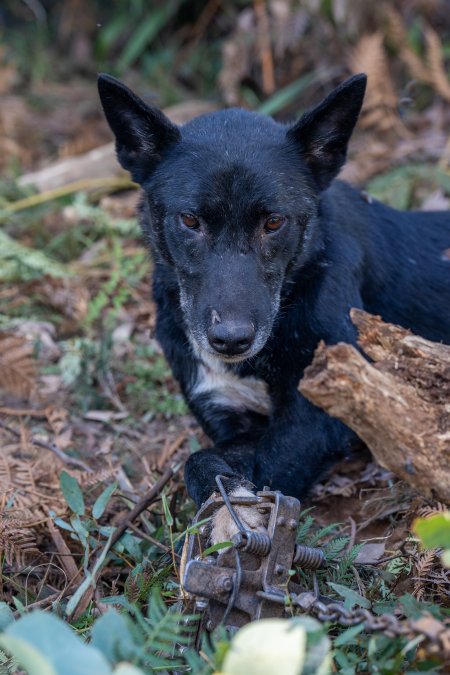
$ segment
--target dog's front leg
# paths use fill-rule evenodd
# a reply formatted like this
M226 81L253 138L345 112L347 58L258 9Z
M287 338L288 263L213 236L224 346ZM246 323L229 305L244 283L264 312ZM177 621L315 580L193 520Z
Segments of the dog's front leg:
M260 444L256 458L253 479L258 488L267 485L288 495L303 499L311 488L332 465L348 453L356 436L351 430L338 420L329 416L323 411L312 404L295 389L274 414L270 425Z
M199 451L190 457L185 467L185 480L189 494L199 507L218 488L215 478L219 474L225 477L223 484L228 496L243 497L252 495L254 487L253 480L255 468L256 450L256 442L248 438L242 438L233 440L224 446ZM239 530L225 505L214 514L212 525L210 539L213 544L229 540ZM257 531L263 531L266 524L267 516L261 513L251 506L236 506L235 510L246 529Z

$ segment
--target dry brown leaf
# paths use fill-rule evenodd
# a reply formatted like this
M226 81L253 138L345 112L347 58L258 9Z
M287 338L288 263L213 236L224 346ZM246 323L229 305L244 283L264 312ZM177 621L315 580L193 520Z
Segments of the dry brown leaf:
M254 13L251 8L246 8L240 14L238 18L236 28L227 40L223 43L222 60L223 64L222 69L219 75L219 86L225 101L229 105L237 105L241 104L240 84L248 76L251 71L251 66L253 59L253 52L255 44L255 18Z
M437 33L429 26L424 27L424 34L426 49L426 62L422 61L409 45L407 30L399 13L391 6L387 6L386 11L388 22L388 31L394 43L399 50L400 57L408 68L414 78L433 87L438 94L450 102L450 82L446 73L442 43Z
M110 467L95 471L89 474L85 472L75 471L70 471L69 473L74 476L79 483L82 488L86 488L91 487L110 479L114 477L114 468Z
M448 507L441 502L436 501L432 503L427 503L415 509L414 513L414 517L418 517L426 519L430 518L436 515L436 514L445 513L448 511Z
M450 101L450 83L445 69L442 43L437 33L430 27L426 27L424 31L427 51L427 62L429 69L429 74L430 82L434 87L438 94L448 101Z
M413 595L419 600L423 600L425 596L426 592L427 581L423 577L427 576L431 571L436 563L439 559L439 554L437 549L430 549L419 554L414 566L414 575L416 578L413 589Z
M34 520L47 519L49 509L60 512L65 503L60 492L58 475L62 467L62 463L53 455L35 447L30 440L28 432L22 427L20 442L10 443L1 443L0 464L0 509L12 507L21 511L29 510Z
M59 311L66 317L71 320L78 322L84 319L87 313L90 296L87 288L81 281L71 278L57 277L47 277L34 281L28 285L34 294L38 296L39 301Z
M400 57L407 66L414 78L424 82L428 82L428 70L426 66L409 46L407 31L401 16L393 7L387 4L386 7L386 16L388 20L388 33L394 44L399 50Z
M354 563L365 564L369 565L377 563L384 555L385 551L385 542L378 543L365 543L362 547L357 556Z
M5 557L7 563L12 566L15 563L20 568L24 567L29 556L39 553L34 534L31 530L24 528L26 522L16 515L15 517L8 514L0 514L0 557Z
M36 389L37 365L33 355L33 348L24 338L6 333L0 334L0 389L2 389L8 394L25 399L29 399L36 396L37 390Z
M68 412L66 409L55 406L49 406L45 411L46 416L49 423L53 431L57 435L63 431L67 424L68 416Z
M71 445L72 435L72 429L69 423L69 415L67 410L61 407L51 406L46 409L46 416L51 428L55 435L53 441L59 449L64 450Z
M362 128L368 128L383 135L388 132L406 136L406 130L401 121L397 112L398 102L389 71L389 67L384 46L384 35L380 32L364 35L359 41L352 53L349 62L351 70L356 73L365 72L368 77L368 82L360 124Z

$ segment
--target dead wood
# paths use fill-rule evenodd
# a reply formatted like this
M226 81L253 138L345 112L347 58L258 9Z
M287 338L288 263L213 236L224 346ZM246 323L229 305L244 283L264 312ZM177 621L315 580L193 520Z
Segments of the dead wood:
M341 343L330 347L320 344L314 358L299 385L299 390L311 401L352 428L368 446L379 463L403 479L425 496L436 498L445 503L450 504L450 346L432 342L419 337L400 327L385 323L378 317L353 308L351 317L359 332L359 345L374 362L370 364L353 346Z
M117 162L115 155L115 146L112 142L94 149L84 154L57 161L39 170L25 174L19 178L18 183L22 186L33 185L40 192L56 189L75 182L126 175ZM210 102L192 100L166 108L164 112L174 123L183 124L195 116L216 110L217 106Z

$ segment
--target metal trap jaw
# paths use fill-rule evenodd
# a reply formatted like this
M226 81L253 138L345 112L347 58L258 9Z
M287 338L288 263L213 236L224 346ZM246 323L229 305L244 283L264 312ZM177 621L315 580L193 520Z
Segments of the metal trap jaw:
M222 476L215 479L220 490L205 502L197 513L185 543L181 573L183 590L193 610L202 614L205 628L212 631L220 624L238 628L250 621L270 617L281 617L285 614L291 592L298 593L305 590L291 581L293 563L309 569L316 569L323 565L324 555L321 549L296 545L296 537L300 506L299 500L267 488L250 496L228 496L222 484ZM203 553L208 550L209 524L204 521L211 518L217 510L223 506L227 507L238 528L238 533L232 538L232 546L209 555ZM267 531L263 533L246 529L234 507L243 505L252 507L267 516Z

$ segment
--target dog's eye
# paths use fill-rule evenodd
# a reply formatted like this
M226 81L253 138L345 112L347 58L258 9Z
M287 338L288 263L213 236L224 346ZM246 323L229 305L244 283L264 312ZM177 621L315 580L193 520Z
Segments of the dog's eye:
M180 215L180 219L183 225L190 229L197 230L200 226L199 220L193 215L189 213L181 213Z
M282 216L277 214L272 214L269 218L265 219L264 228L268 232L274 232L280 229L284 223L286 219Z

